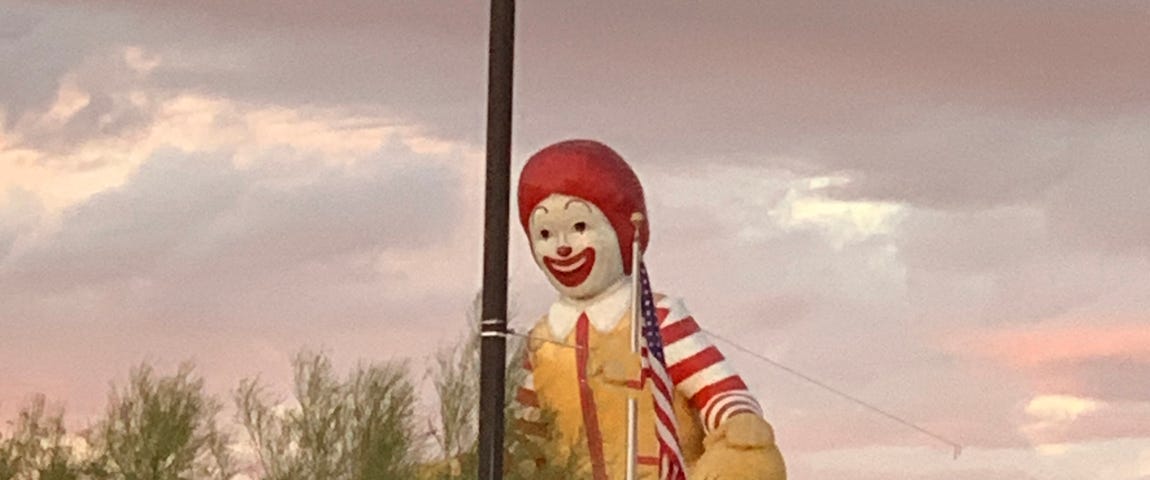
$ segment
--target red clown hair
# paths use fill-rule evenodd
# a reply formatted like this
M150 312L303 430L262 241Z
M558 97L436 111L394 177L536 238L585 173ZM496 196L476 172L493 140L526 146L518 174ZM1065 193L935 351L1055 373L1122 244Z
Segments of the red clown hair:
M545 147L530 157L521 174L518 187L518 201L520 221L530 241L529 220L534 209L541 201L554 194L562 194L583 199L597 206L608 218L618 238L625 273L630 274L631 266L631 245L634 228L631 219L633 213L640 213L647 218L643 189L636 174L617 152L602 143L590 140L568 140ZM646 251L649 237L649 221L640 223L639 233L642 251Z

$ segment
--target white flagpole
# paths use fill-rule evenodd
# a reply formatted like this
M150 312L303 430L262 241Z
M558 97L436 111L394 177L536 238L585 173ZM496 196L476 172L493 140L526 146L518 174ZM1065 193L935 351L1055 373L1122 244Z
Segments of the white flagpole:
M640 227L645 220L643 214L637 212L632 214L631 219L633 226L631 274L632 285L631 332L631 352L637 355L640 351L642 316L642 307L640 270L642 261ZM636 395L629 395L627 403L627 449L626 480L638 480L638 407ZM641 389L644 382L640 382Z

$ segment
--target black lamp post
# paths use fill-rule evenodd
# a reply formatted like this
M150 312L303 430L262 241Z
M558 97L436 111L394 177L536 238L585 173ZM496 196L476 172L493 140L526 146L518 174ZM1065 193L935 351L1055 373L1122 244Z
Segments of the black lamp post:
M502 480L503 458L507 304L508 252L510 206L510 172L515 0L492 0L490 16L486 150L486 177L483 296L482 303L479 430L479 480Z

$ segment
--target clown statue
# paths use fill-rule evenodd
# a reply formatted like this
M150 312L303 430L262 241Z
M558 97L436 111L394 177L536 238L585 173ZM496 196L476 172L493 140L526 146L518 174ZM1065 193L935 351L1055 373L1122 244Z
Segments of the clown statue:
M593 141L570 140L544 148L529 159L519 180L518 199L520 220L529 240L535 260L560 297L532 329L524 362L528 377L516 396L525 413L519 422L524 431L533 430L564 455L575 454L587 459L585 477L595 480L623 479L629 463L628 399L636 399L637 479L687 478L691 480L785 480L785 467L771 428L744 382L695 322L680 300L643 289L647 296L635 296L631 276L640 274L646 287L645 269L633 271L632 244L646 250L649 231L643 190L631 167L611 148ZM645 355L632 352L632 298L641 298L649 319ZM555 415L547 425L535 423L540 408ZM662 367L661 384L650 365L657 360ZM660 349L662 358L647 357Z

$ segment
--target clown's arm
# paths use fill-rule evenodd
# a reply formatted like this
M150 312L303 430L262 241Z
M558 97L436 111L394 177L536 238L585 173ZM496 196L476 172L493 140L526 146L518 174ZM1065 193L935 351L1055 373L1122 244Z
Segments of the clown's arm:
M698 412L706 434L704 454L695 465L691 478L785 479L785 469L781 455L776 445L772 428L764 419L761 407L731 365L700 328L680 300L668 297L658 300L660 328L664 343L664 353L668 372L678 391L688 398L691 405Z
M522 377L514 392L513 423L515 439L512 450L507 452L510 460L508 467L517 469L521 475L531 476L548 461L546 447L550 432L547 424L544 420L542 408L534 386L534 372L531 351L524 352L522 364Z
M524 371L524 375L515 395L515 402L517 403L516 424L522 434L532 437L546 437L546 427L542 420L539 401L534 386L534 375L530 354L523 356L522 367Z

